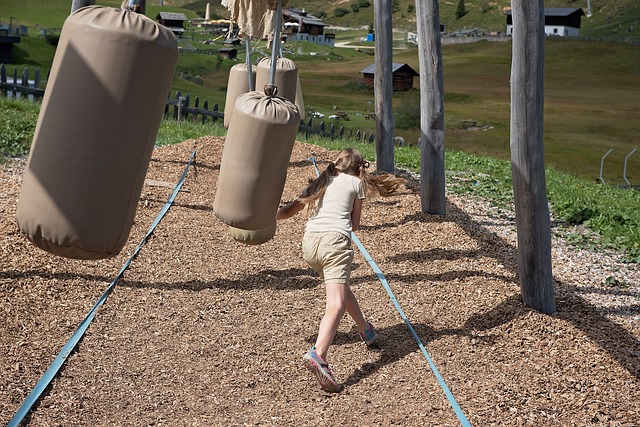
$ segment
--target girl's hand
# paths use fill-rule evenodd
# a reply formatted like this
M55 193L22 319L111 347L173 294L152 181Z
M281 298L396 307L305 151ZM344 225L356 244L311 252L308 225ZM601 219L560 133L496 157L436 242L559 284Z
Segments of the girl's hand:
M297 200L293 201L279 208L276 214L276 220L281 220L289 218L293 216L299 212L303 209L305 205Z

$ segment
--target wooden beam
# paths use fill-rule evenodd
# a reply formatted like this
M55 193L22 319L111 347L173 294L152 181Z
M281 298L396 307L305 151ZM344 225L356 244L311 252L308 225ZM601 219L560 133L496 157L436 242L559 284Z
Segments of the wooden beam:
M393 63L392 24L392 0L381 0L374 2L375 26L375 61L374 92L376 119L375 133L376 163L377 170L391 173L395 172L394 149L394 125L392 103L393 85L392 67Z
M544 155L544 59L545 55L544 8L544 0L512 0L513 29L511 83L511 110L510 141L518 246L518 268L522 297L524 304L541 312L550 314L556 311L552 271L550 221L546 189Z
M446 203L445 192L444 147L444 80L439 18L439 9L438 0L416 0L417 31L420 75L420 137L419 142L420 150L420 172L421 176L420 191L421 209L423 213L444 215Z

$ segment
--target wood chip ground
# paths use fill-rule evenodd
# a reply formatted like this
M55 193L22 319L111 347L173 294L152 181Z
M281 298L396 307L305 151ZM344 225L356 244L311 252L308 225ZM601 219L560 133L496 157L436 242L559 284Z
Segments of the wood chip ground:
M213 136L156 149L147 174L148 182L176 183L195 146L198 150L195 167L190 168L182 192L97 315L83 339L25 421L32 426L455 426L460 424L433 372L392 302L363 256L356 254L352 286L368 319L380 329L380 349L367 350L350 318L344 318L328 357L334 372L346 389L340 394L325 394L301 364L301 356L313 343L324 308L324 288L301 258L300 245L305 219L303 215L279 223L275 238L261 246L246 246L235 242L211 210L224 140ZM367 200L358 237L384 273L398 301L472 426L640 426L640 272L636 264L621 264L615 254L576 250L557 237L553 238L553 268L558 312L547 316L522 306L519 296L513 214L477 201L448 194L446 217L422 215L415 182L399 197ZM60 258L35 248L20 233L14 220L24 158L0 166L0 422L6 425L85 316L128 259L173 190L163 185L145 185L128 243L119 256L107 260L82 261ZM315 172L307 159L314 154L322 165L336 153L297 141L291 160L283 200L291 200Z

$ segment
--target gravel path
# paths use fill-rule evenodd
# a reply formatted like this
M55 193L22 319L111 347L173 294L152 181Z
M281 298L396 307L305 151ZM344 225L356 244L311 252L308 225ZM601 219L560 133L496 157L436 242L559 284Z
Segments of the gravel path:
M301 258L300 244L304 222L303 215L279 223L275 239L256 247L235 243L211 210L224 139L207 137L156 149L146 178L175 184L195 146L199 155L176 201L96 317L82 341L27 419L32 426L140 426L325 426L345 425L454 426L460 423L409 331L366 261L356 254L352 286L368 318L380 329L381 348L371 352L359 340L352 320L344 318L329 356L334 372L346 389L336 396L323 393L299 361L313 341L323 310L323 287ZM637 265L620 264L614 254L575 250L554 236L553 264L558 312L549 317L522 306L519 296L513 214L478 201L448 194L445 218L422 214L413 182L404 194L393 198L367 200L359 238L385 274L397 298L470 423L475 426L640 426L640 271ZM0 371L0 422L6 424L135 248L171 192L171 187L145 185L129 241L119 256L107 260L81 261L59 258L35 248L20 234L15 223L15 211L24 159L0 166ZM336 154L311 145L296 143L282 200L291 200L314 171L307 160L314 152L321 164Z

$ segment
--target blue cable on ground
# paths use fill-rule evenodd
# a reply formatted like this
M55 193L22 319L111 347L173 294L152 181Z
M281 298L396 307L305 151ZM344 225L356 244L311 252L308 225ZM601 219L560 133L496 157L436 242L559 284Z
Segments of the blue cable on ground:
M133 255L126 261L118 274L91 309L87 315L82 321L55 359L7 425L9 427L17 427L33 406L47 387L55 377L66 360L78 343L94 318L98 309L102 306L115 287L117 283L131 263L137 256L141 249L153 232L156 227L168 211L180 190L184 182L188 170L194 159L196 154L196 150L194 150L186 166L180 179L169 198L158 214L145 235L134 251Z
M462 411L453 395L440 374L437 368L404 312L399 304L384 275L354 232L351 235L352 239L367 262L371 267L385 289L398 312L414 338L427 361L436 378L463 427L471 427L471 425ZM309 159L313 164L317 174L320 174L314 157Z

